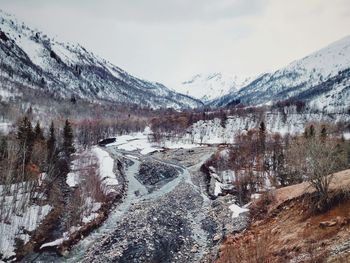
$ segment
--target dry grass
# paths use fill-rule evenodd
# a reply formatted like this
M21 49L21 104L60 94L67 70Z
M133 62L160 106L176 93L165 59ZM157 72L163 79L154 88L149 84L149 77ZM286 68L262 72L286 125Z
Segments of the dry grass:
M305 182L303 183L289 186L281 188L275 191L275 195L276 203L271 207L271 211L272 210L286 201L294 199L299 197L306 193L314 193L315 189L312 188L309 183ZM335 173L330 185L330 191L335 191L350 192L350 170L345 170L340 172Z
M261 202L266 212L265 217L255 218L249 228L243 233L233 236L229 236L222 245L217 263L225 262L245 262L249 263L268 262L289 262L293 259L297 262L324 262L328 257L330 251L333 246L344 242L350 238L350 200L347 198L341 199L327 212L320 214L313 214L309 213L308 202L304 202L305 193L312 196L312 190L304 183L297 185L291 186L276 190L273 199L266 199L271 202L266 210L266 202ZM336 174L331 185L332 192L342 193L346 192L350 184L350 169ZM329 227L321 227L320 222L334 222L336 225ZM343 262L341 261L331 261L334 262Z

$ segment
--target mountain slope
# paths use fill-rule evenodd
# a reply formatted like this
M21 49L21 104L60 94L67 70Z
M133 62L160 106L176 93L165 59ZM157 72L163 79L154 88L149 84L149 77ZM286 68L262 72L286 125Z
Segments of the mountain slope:
M265 74L256 79L240 90L231 92L227 95L214 101L211 105L216 106L223 106L240 102L240 103L248 105L269 104L277 101L289 99L296 99L307 101L309 104L324 110L329 110L335 107L342 107L346 108L349 104L349 75L346 70L350 68L350 35L302 59L293 62L287 66L270 74L270 73ZM340 92L343 96L336 96L335 91ZM329 88L324 88L325 85Z
M201 102L190 97L175 92L158 83L146 81L133 76L103 59L96 56L81 46L58 42L41 33L29 28L25 25L19 23L9 15L0 12L0 51L2 76L10 78L20 84L49 93L54 97L67 98L76 97L90 101L120 103L129 103L156 108L190 108L202 106ZM0 89L4 90L8 87L2 85Z
M201 101L206 102L219 98L227 94L227 93L236 91L247 84L251 78L245 78L241 79L237 76L220 73L212 73L210 74L198 74L194 76L189 80L185 81L178 85L176 89L177 91L201 100Z

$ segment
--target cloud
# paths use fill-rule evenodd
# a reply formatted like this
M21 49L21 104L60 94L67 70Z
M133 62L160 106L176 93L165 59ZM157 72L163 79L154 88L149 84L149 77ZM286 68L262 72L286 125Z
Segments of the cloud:
M152 22L156 23L163 22L179 22L181 23L189 21L212 21L259 14L263 8L266 0L191 0L134 0L130 1L120 0L104 0L98 1L90 0L84 1L84 5L79 1L69 1L65 0L66 3L73 3L69 5L77 10L84 10L88 12L92 15L104 16L110 17L118 21L147 22Z
M88 0L80 1L62 0L58 1L48 0L0 0L5 5L13 6L16 5L18 9L27 10L35 9L40 10L47 10L50 12L62 12L62 19L65 13L61 11L70 11L74 10L78 16L85 13L92 17L112 18L116 21L141 22L175 22L198 21L212 21L259 14L262 12L267 0L180 0L98 0Z

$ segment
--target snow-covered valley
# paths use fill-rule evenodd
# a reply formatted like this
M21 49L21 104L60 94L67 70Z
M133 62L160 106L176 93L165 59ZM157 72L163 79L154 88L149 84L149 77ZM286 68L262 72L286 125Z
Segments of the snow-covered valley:
M158 82L149 81L134 76L77 44L61 42L19 21L15 17L0 11L0 263L7 262L194 262L209 263L224 258L223 262L241 262L239 258L252 254L260 259L252 262L280 262L283 257L290 262L302 262L319 240L318 251L350 251L348 236L350 229L349 189L340 187L343 183L350 186L349 173L340 171L350 168L350 37L345 37L309 55L273 72L259 74L249 78L220 72L194 75L186 80L181 80L171 89ZM280 252L273 242L274 236L284 232L270 223L277 219L279 228L291 215L309 220L302 233L305 244L288 247L289 239L282 235L280 247L287 246L287 250ZM271 256L275 261L259 258L269 241L274 250ZM272 229L269 237L261 236L260 224ZM315 241L307 239L315 233ZM222 253L228 247L234 247L230 251Z
M214 209L212 205L213 201L208 198L205 192L205 184L199 170L202 163L215 151L215 147L193 148L196 154L191 157L192 164L186 164L175 160L179 154L177 150L171 150L167 152L168 158L162 160L159 155L142 155L140 149L134 151L120 150L116 146L111 145L106 148L112 157L118 159L125 158L126 162L125 173L125 182L127 182L127 191L124 198L113 207L108 218L102 225L72 248L69 252L64 254L63 258L55 256L49 252L42 252L28 256L28 260L35 258L36 262L104 262L109 261L126 262L136 262L153 261L160 258L162 262L187 262L204 260L209 263L215 256L217 245L224 234L224 229L231 229L232 222L236 222L233 226L238 229L244 227L247 220L235 213L232 218L229 206L232 206L233 199L222 201L217 200ZM176 177L158 186L154 191L150 192L144 183L137 179L140 165L155 161L165 166L172 167L177 171ZM214 211L219 208L223 211L218 214Z

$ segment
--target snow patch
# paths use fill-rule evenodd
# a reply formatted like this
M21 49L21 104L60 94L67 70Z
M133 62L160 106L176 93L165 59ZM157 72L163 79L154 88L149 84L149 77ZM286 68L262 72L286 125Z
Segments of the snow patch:
M232 218L236 218L242 213L249 211L250 210L246 208L242 208L235 204L233 204L229 206L229 208L232 212Z
M46 243L42 245L41 245L40 249L47 247L53 247L58 246L62 244L64 242L65 238L61 238L56 240L55 240L51 242Z
M37 205L33 205L26 208L21 215L11 215L6 222L0 220L0 237L1 235L0 244L0 254L3 254L4 259L15 255L15 237L22 239L25 243L29 241L31 237L27 234L24 234L24 231L34 231L38 227L41 222L49 213L52 209L50 205L39 206Z
M116 141L113 143L107 145L107 147L114 146L121 150L130 151L138 151L142 154L145 155L152 152L160 150L160 148L152 145L149 141L149 136L151 133L150 127L146 127L144 131L144 132L135 133L127 135L124 135L116 137Z
M99 214L97 213L93 213L87 216L82 219L82 222L86 224L91 222L97 218Z
M217 181L215 181L215 184L214 195L217 196L222 193L222 188L223 184Z
M104 150L98 147L94 147L93 146L92 151L94 153L98 160L98 173L101 180L101 183L103 186L104 193L107 195L116 192L116 188L112 187L118 185L118 181L115 174L113 170L114 166L114 161L112 157Z
M73 172L71 172L67 174L67 177L66 182L69 186L70 187L77 187L79 183L79 175Z

